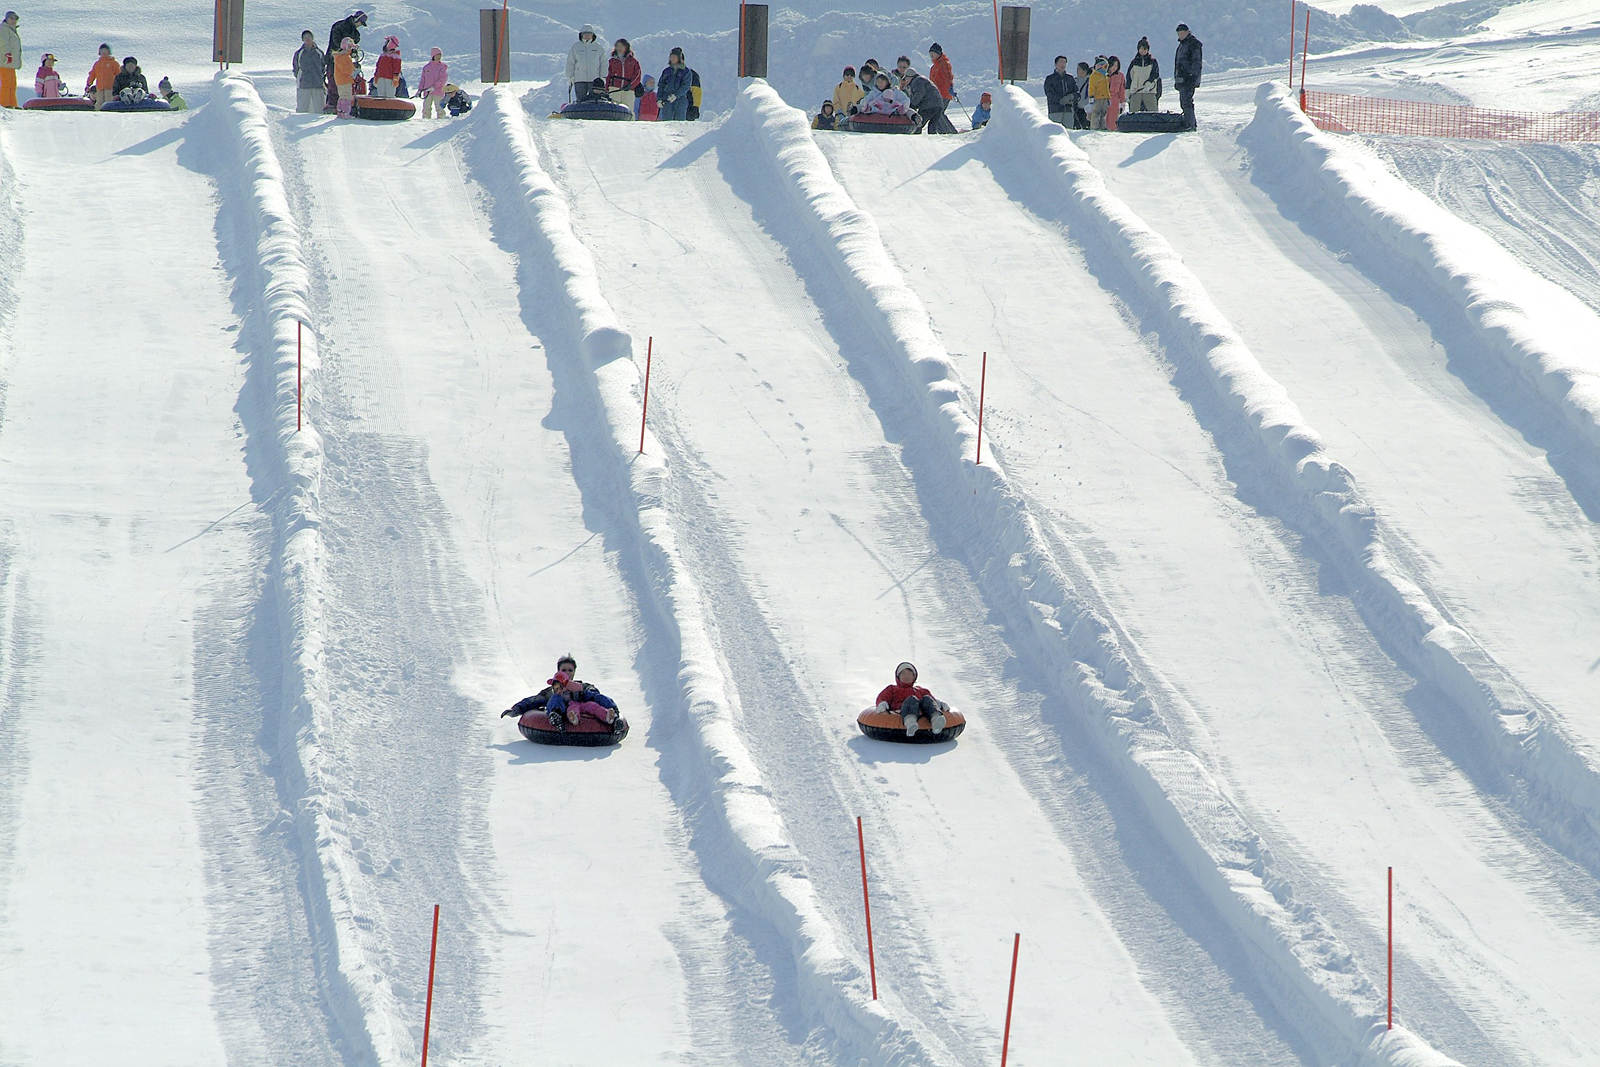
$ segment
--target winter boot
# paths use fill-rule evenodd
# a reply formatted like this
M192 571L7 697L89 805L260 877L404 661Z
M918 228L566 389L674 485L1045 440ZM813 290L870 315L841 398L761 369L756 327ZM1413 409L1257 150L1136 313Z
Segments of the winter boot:
M935 711L930 718L931 728L934 733L940 733L945 729L947 720L945 714L940 711Z
M918 732L918 716L914 713L908 713L903 716L903 720L905 727L906 737L912 737Z
M547 715L552 727L558 732L564 732L566 728L566 721L562 711L553 709L548 711Z

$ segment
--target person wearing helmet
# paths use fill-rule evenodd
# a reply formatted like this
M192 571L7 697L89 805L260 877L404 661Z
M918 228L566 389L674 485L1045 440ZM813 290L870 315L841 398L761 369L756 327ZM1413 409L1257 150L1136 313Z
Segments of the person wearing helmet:
M36 73L35 84L35 95L43 99L58 99L62 97L63 80L55 68L56 58L52 53L45 53L41 59L41 66Z
M942 732L946 726L947 704L934 698L928 689L915 685L918 675L916 667L909 662L901 662L895 669L895 683L884 688L877 697L876 711L900 714L908 737L914 736L918 729L918 716L927 715L934 733Z

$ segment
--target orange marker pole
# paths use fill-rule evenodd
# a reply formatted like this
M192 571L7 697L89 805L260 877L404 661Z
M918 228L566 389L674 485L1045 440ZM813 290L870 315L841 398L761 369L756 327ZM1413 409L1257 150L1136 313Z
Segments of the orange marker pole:
M981 466L981 449L984 403L984 397L986 385L986 372L987 354L985 350L983 357L980 380L980 404L978 416L977 443L975 458L975 463Z
M426 1067L427 1063L431 1020L431 1008L433 993L440 907L437 903L434 908L432 941L429 968L421 1067Z
M992 0L997 48L997 78L1003 83L1005 79L1004 75L1003 52L1000 33L1000 26L998 14L998 0Z
M653 350L653 335L647 339L647 366L644 381L640 439L638 452L643 455L645 436L645 426L648 404L648 396L650 377L651 362Z
M1014 950L1004 1029L1002 1049L1001 1067L1005 1067L1007 1061L1009 1041L1009 1034L1011 1022L1018 958L1020 950L1020 932L1015 935Z
M862 826L862 819L858 815L857 822L862 875L864 908L866 923L867 942L869 953L869 967L873 1000L877 1000L877 993L872 928L870 914L870 903L864 845L864 834Z

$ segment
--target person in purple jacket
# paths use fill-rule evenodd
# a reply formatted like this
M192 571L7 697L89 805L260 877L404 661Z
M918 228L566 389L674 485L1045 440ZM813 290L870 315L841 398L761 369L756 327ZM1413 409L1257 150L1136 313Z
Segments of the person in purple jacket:
M448 114L445 104L448 79L448 66L442 59L442 50L435 46L431 51L430 61L423 67L418 86L418 93L423 97L422 118L432 118L436 109L438 118L447 118Z

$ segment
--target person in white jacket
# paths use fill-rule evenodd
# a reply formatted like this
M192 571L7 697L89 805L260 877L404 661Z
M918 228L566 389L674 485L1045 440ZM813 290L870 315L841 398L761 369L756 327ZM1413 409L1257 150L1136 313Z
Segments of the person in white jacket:
M608 44L599 40L592 25L586 24L580 28L578 40L569 51L566 67L566 75L573 98L580 101L587 99L591 91L591 86L595 79L605 78Z
M17 95L18 72L22 65L22 44L18 30L19 16L15 11L6 11L0 25L0 107L15 108L19 106Z

